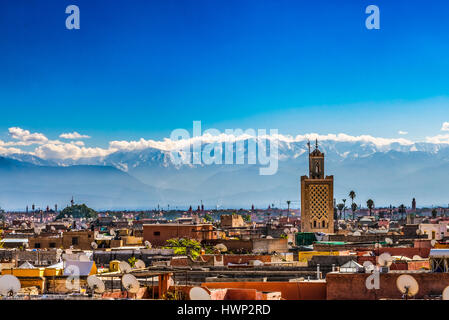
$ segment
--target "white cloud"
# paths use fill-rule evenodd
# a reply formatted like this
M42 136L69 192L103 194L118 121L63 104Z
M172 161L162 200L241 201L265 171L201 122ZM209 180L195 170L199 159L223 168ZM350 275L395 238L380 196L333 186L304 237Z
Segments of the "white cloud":
M58 137L65 139L86 139L91 137L87 135L82 135L75 131L71 133L63 133Z
M409 132L399 130L398 133L398 134L403 135L407 135L408 133Z
M442 124L441 131L449 131L449 122L445 122Z
M438 135L431 137L426 137L426 142L436 144L449 144L449 134L446 134L442 135Z
M33 153L37 156L44 159L74 159L96 157L101 156L105 156L111 153L113 150L104 149L96 147L92 148L82 147L74 143L70 143L58 144L49 143L40 146L35 149Z
M12 138L22 142L21 146L22 145L40 144L45 143L49 140L47 137L41 133L32 133L28 130L25 130L21 128L17 127L12 127L8 129L8 131Z

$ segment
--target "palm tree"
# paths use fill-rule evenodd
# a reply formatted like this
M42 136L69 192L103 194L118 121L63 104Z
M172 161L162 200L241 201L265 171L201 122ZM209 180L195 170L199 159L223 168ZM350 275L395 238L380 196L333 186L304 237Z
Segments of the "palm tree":
M346 199L342 199L344 205L343 212L343 218L345 221L345 215L346 207L345 202L346 204Z
M355 197L356 199L356 195L355 191L351 190L349 193L349 198L350 196L352 202L353 204Z
M399 213L401 213L401 219L404 220L404 213L406 212L406 208L404 204L401 204L398 209Z
M354 221L355 217L355 213L357 209L357 205L356 203L352 203L351 206L352 213L353 219Z
M339 214L339 218L341 221L341 213L344 207L344 204L343 203L339 203L337 206L338 209L340 213Z
M374 206L374 201L372 199L368 199L366 203L367 203L367 206L369 210L369 214L371 217L372 213L372 209Z

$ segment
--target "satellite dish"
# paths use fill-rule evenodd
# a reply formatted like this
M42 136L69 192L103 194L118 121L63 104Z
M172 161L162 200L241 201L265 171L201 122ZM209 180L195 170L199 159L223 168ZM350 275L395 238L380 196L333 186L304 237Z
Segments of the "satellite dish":
M378 258L378 262L380 266L387 267L391 266L392 262L392 258L390 254L385 252L385 253L380 254Z
M63 252L63 250L59 248L56 250L57 255L61 255Z
M283 230L285 234L286 234L290 233L290 229L288 228L286 228Z
M273 237L271 236L266 236L266 239L273 239Z
M0 277L0 295L4 296L5 297L11 297L17 294L19 291L21 287L20 280L19 282L18 278L12 275L4 275Z
M409 275L401 275L397 278L396 283L397 287L400 292L405 296L405 298L414 296L418 293L419 289L419 285L415 278Z
M214 246L215 249L220 251L221 252L227 252L228 249L227 248L224 244L221 243Z
M361 236L361 232L360 231L356 231L351 235L356 236Z
M122 284L123 286L128 292L133 293L137 293L140 287L140 285L137 279L133 275L129 274L125 274L122 278Z
M376 248L377 249L382 247L383 246L379 243L375 243L374 248Z
M417 229L416 232L417 235L421 235L421 233L422 233L420 229Z
M413 260L423 260L423 258L422 257L418 255L414 255L412 259Z
M152 247L151 243L147 240L143 243L145 244L145 248L147 249L151 249Z
M138 269L143 268L145 268L146 267L144 261L143 261L139 259L135 262L135 268L140 268Z
M392 245L393 244L393 240L390 238L385 238L385 242L389 245Z
M200 287L192 287L189 292L189 296L190 300L211 300L211 296L210 295L204 288Z
M116 234L115 230L112 228L109 230L109 234L112 236L115 236Z
M91 242L91 246L93 250L97 249L98 248L98 244L95 242Z
M433 239L431 241L431 246L434 247L436 243L436 241L437 240Z
M50 229L51 231L55 231L57 229L53 226L51 226Z
M442 295L442 300L449 300L449 286L448 286L443 290Z
M130 272L132 268L131 267L127 262L123 261L122 260L119 264L119 270L123 273L128 273Z
M87 277L87 282L90 289L94 292L100 294L104 292L105 290L105 285L103 281L99 278L94 275L91 275Z

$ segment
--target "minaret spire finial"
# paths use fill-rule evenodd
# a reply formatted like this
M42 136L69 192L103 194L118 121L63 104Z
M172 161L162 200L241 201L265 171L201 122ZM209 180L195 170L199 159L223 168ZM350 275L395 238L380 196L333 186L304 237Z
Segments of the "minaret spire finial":
M308 145L309 155L311 153L310 142L310 140L308 140L307 145Z
M318 149L318 140L316 138L316 149Z

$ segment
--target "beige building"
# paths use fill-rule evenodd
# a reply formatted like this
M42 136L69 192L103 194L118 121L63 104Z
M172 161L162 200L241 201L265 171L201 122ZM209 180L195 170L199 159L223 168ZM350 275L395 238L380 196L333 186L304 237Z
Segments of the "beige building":
M316 142L316 147L314 151L310 153L310 141L309 144L309 176L301 176L301 232L313 232L334 233L334 218L333 195L333 176L324 176L324 154L318 148L318 142Z

